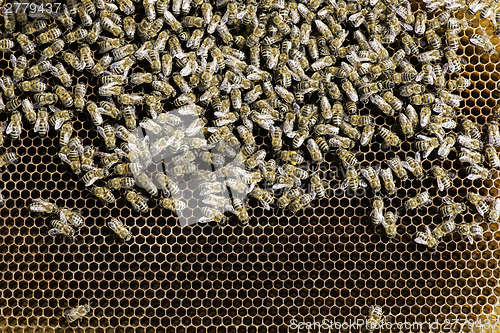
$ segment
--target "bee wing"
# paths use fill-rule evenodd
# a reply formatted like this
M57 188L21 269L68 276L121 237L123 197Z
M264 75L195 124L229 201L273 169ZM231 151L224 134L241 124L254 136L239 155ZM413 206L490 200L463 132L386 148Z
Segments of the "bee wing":
M431 148L427 150L423 153L423 158L427 158L432 152L434 149L434 147Z
M99 126L97 126L98 133L104 138L106 137L105 131L104 131L103 127Z
M270 206L267 202L263 200L259 200L262 205L263 206L265 210L270 210L271 207Z
M13 54L11 54L10 58L13 68L15 68L16 67L17 59L15 55Z
M424 233L418 232L417 232L415 237L414 240L417 244L426 245L427 245L427 240L426 242L427 237Z
M65 163L69 165L71 165L71 162L65 154L61 153L58 154L58 155L61 160Z
M68 219L64 210L63 208L60 212L59 216L61 221L65 222L63 223L68 223Z
M86 182L85 181L85 186L90 186L96 182L99 178L97 177L93 177L90 179Z
M473 245L471 244L473 244L473 239L471 235L464 235L464 238L468 240L469 244Z
M474 180L479 179L482 177L479 175L469 174L466 178L470 180Z
M56 120L56 121L54 125L54 129L56 130L59 130L65 122L65 119L60 119Z
M107 224L110 229L116 233L118 229L118 227L115 222L111 221L110 221L108 222L107 223Z
M59 229L55 228L53 228L49 230L48 233L50 235L54 236L62 234L62 233Z
M8 134L12 133L13 129L14 131L14 125L16 125L12 122L10 122L7 127L5 133Z
M362 170L361 168L361 173L365 179L366 178L369 182L369 174L367 170L363 168Z
M208 223L214 220L210 219L212 218L206 217L202 217L198 219L198 222L201 223Z
M348 187L348 183L349 183L347 178L345 179L341 182L339 187L343 190L344 190Z
M431 140L431 138L422 134L419 134L416 136L418 140L422 140L427 141Z
M447 196L443 198L443 201L447 204L452 204L453 202L451 198Z
M480 205L476 204L475 207L478 212L481 216L484 216L486 213L487 212L483 210Z
M437 178L437 184L439 191L443 191L445 188L444 183L443 183L441 178Z

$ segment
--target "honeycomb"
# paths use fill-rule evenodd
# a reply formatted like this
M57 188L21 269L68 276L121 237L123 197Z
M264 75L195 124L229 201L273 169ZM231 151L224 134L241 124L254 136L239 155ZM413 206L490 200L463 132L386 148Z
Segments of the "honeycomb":
M133 211L121 197L114 205L104 206L96 200L57 155L57 135L53 129L45 139L25 128L19 141L6 140L4 147L14 147L21 160L0 173L6 205L0 210L0 329L4 332L152 332L159 326L171 332L286 332L292 319L302 322L313 322L328 319L340 322L365 318L371 305L379 304L394 322L445 322L445 320L490 318L494 321L498 317L500 234L497 225L482 224L485 231L483 240L470 245L456 235L445 237L435 252L413 243L413 235L423 225L435 226L440 220L437 209L442 203L433 179L410 180L398 189L397 195L384 201L394 211L402 206L404 198L415 195L421 188L428 190L433 200L432 205L410 213L400 219L398 228L399 238L391 241L368 221L370 193L346 194L338 188L344 176L332 154L327 154L321 169L324 178L329 180L329 198L313 201L312 206L295 214L275 208L266 212L251 198L249 213L252 217L249 226L243 227L233 220L223 228L200 224L181 228L169 211L154 207L146 214ZM497 86L500 76L499 53L489 56L470 44L467 37L487 23L482 21L462 33L459 54L468 61L463 75L471 79L473 85L461 93L466 101L461 113L481 125L486 124L500 95ZM48 236L47 220L31 216L28 206L33 198L46 198L61 206L80 209L86 223L74 240ZM457 201L473 188L483 195L497 196L500 181L495 173L492 181L465 181L457 153L452 151L447 161L423 161L426 171L436 164L458 173L446 195ZM377 135L370 146L359 148L359 159L363 165L392 158L395 153L386 147ZM73 127L85 145L103 146L87 114L79 113ZM120 216L132 227L133 239L128 244L117 242L103 222L111 216ZM89 316L68 325L63 316L64 309L87 303L93 308ZM0 62L0 75L12 73L6 53ZM375 124L393 126L394 119L376 115ZM410 142L404 141L398 154L402 158L412 150ZM468 212L455 222L472 222L474 215ZM442 326L432 330L424 325L423 331L449 331ZM256 143L264 146L263 131ZM97 100L96 92L89 91L91 100ZM87 78L79 76L76 81L86 82ZM490 40L498 46L498 36ZM0 114L0 121L7 119L5 114Z

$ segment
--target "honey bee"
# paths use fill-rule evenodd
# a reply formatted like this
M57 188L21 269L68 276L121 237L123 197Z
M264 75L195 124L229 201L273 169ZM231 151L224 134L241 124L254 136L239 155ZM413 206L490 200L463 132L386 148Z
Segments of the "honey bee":
M46 200L42 199L34 199L32 203L31 203L29 207L30 211L35 212L33 213L54 214L58 214L60 210L58 206Z
M389 116L393 116L394 114L394 110L390 105L390 104L385 101L381 96L377 94L374 94L370 96L370 101L378 107L385 115Z
M425 226L425 232L417 231L414 241L418 244L426 245L427 246L432 249L434 249L437 247L439 240L435 237L433 233L428 226Z
M425 92L425 89L423 85L416 83L411 83L405 85L400 88L400 95L404 97L409 97L414 95L421 94Z
M88 314L89 312L90 314L91 309L89 305L81 305L64 312L64 315L69 323L76 321L82 318Z
M434 137L428 137L421 134L420 134L416 136L418 137L416 138L420 140L414 144L415 149L419 151L424 151L423 156L425 158L427 158L434 149L440 146L440 144L438 139Z
M339 187L343 190L347 189L348 188L348 186L351 191L355 192L358 190L359 186L366 187L367 185L363 180L359 178L359 174L357 169L353 166L349 166L346 170L346 177L342 182Z
M134 178L130 177L116 177L118 178L114 178L107 181L106 186L111 189L131 189L134 187L135 183Z
M392 238L396 237L397 233L397 223L398 215L390 211L388 211L384 216L384 221L383 219L382 224L386 232L387 236L387 237Z
M473 244L474 239L475 240L481 240L483 237L484 231L482 227L476 222L470 222L472 223L467 223L461 224L457 226L457 232L463 236L468 240L470 244Z
M483 146L483 144L479 139L475 139L467 135L458 135L457 140L460 145L465 148L467 148L473 150L482 150Z
M75 42L80 41L88 37L88 32L87 30L82 28L79 28L75 30L68 33L64 36L66 43L70 44Z
M31 35L42 31L46 29L47 27L47 21L42 19L38 20L35 20L25 25L24 24L23 30L24 34Z
M50 224L53 228L49 230L48 234L54 236L58 235L62 235L68 237L73 237L75 233L75 230L66 222L59 220L52 220L51 219Z
M436 227L432 232L433 236L438 240L442 238L444 236L453 232L457 227L453 219L448 219Z
M91 69L91 73L92 75L97 77L101 75L110 65L112 63L113 59L107 52L103 57L96 62L95 66Z
M303 180L309 178L309 172L305 170L290 164L285 164L282 169L280 168L282 167L278 167L278 169L283 171L282 173L289 176L296 177Z
M201 210L204 216L197 220L201 223L205 223L213 221L217 223L220 227L226 223L226 218L223 213L219 210L215 208L205 206L201 208Z
M270 161L265 162L261 160L260 162L259 160L259 166L261 170L263 176L265 180L271 184L274 184L276 176L277 165L275 160L273 159L268 160Z
M371 141L375 132L375 126L374 126L370 124L363 127L363 129L362 134L361 132L360 143L363 147L364 146L368 145Z
M451 173L447 173L442 167L438 166L434 166L430 169L433 175L437 180L437 183L439 191L443 191L446 188L451 188L452 184L452 182L450 176L455 176Z
M119 218L113 217L112 217L110 221L107 224L110 229L119 237L125 242L129 241L132 237L131 230L130 232L130 227L126 226Z
M20 112L16 111L11 114L11 118L9 123L5 131L6 134L10 135L11 139L15 140L19 138L22 130L22 120Z
M482 48L483 52L484 52L491 55L495 52L495 47L492 42L491 43L489 36L481 29L482 34L481 35L477 34L473 34L469 37L469 41L470 43L479 47Z
M322 181L317 173L315 173L311 175L311 185L313 189L313 190L316 194L317 197L321 199L326 197L327 196L325 187L324 186L323 181Z
M48 88L47 84L43 82L43 79L39 78L38 79L28 80L26 80L20 83L19 86L22 91L31 92L44 92Z
M315 140L311 138L307 140L307 142L306 146L308 150L313 161L317 163L321 163L323 160L323 155L318 145Z
M370 214L370 218L373 224L376 225L383 223L384 223L384 212L383 214L384 207L384 203L382 198L378 196L373 199L372 204L372 210Z
M74 102L72 97L69 93L64 87L60 86L56 86L55 89L55 91L61 103L66 107L72 107Z
M467 206L463 203L455 203L448 197L446 197L442 200L447 204L444 206L440 207L439 211L442 216L444 217L448 217L453 220L455 216L464 212L467 210Z
M156 173L155 175L155 179L160 185L160 187L163 191L165 195L169 195L171 192L174 196L180 192L180 188L178 186L176 182L166 176L165 174L161 173Z
M405 208L408 210L418 209L424 205L428 205L432 203L432 201L428 192L424 191L419 193L414 197L413 198L409 198L405 203Z
M65 87L70 87L72 82L72 79L62 64L62 63L58 62L57 64L50 69L51 74L60 80L61 84ZM27 72L29 72L29 68Z
M470 180L483 179L487 179L491 177L491 173L488 169L477 164L473 163L472 165L465 168L465 170L468 175L466 178Z
M488 216L488 221L491 223L498 223L500 219L500 198L498 198L493 201L490 212Z
M87 110L90 115L93 122L95 126L101 126L103 123L102 112L103 114L104 109L97 106L94 102L90 101L87 104Z
M395 133L384 127L379 127L379 132L381 136L389 145L394 146L398 146L401 144L401 140L399 138Z
M133 209L138 212L147 212L149 209L147 202L147 199L138 193L136 192L131 190L127 190L125 193L125 199L129 202L131 203Z
M85 184L85 186L89 186L93 185L96 181L107 177L109 176L109 172L108 170L103 168L98 168L100 169L91 170L86 173L82 178L82 180Z
M24 98L21 104L22 105L22 109L27 120L32 124L34 124L36 121L37 115L35 111L34 110L33 105L29 99L30 98ZM0 133L1 135L1 130Z
M133 17L128 16L123 19L123 30L126 38L130 39L134 39L135 34L136 30L136 23Z
M426 128L428 125L430 121L431 117L431 111L432 111L430 107L424 106L420 111L420 125L422 128Z
M347 136L353 140L358 141L356 140L360 140L361 136L361 134L358 129L357 129L346 121L342 121L340 125L340 131Z
M77 57L76 55L68 51L64 51L62 54L62 59L75 70L79 72L83 71L85 68L85 62Z
M152 180L144 173L139 174L135 176L135 181L138 186L144 188L148 193L149 194L154 197L158 195L158 190L156 186Z
M363 126L372 125L373 121L371 116L365 115L351 115L349 119L350 124L354 126Z
M14 83L11 77L9 76L2 76L4 77L0 78L0 88L2 88L4 93L4 96L8 99L12 99L15 97L14 90Z
M366 329L371 333L382 325L384 321L383 310L380 306L371 306L369 312L368 318L366 322Z
M94 163L93 159L96 154L95 148L91 146L85 146L82 150L80 147L80 154L81 160L80 158L81 166L82 170L86 171L97 170L97 168Z
M181 200L172 198L164 198L160 200L160 206L166 209L173 211L177 211L185 209L187 206L185 202Z
M87 85L83 83L79 83L75 86L74 91L74 102L75 110L80 112L84 109L86 101L85 102L85 98L87 91Z
M64 123L66 124L62 125L59 135L59 142L61 147L67 145L73 133L73 127L71 123Z
M424 173L421 161L420 153L416 153L414 158L407 156L405 161L401 163L402 166L413 174L417 179L421 179L424 177Z
M248 194L258 200L266 210L270 210L270 205L273 204L275 199L272 193L266 190L263 190L257 186L253 188L253 190Z
M62 222L66 223L76 228L80 228L84 224L84 220L82 216L79 212L75 211L65 208L61 208L59 214L59 216Z
M500 158L499 158L496 150L493 145L489 144L485 146L485 153L486 159L490 167L494 169L499 169L500 167Z
M308 193L299 195L296 199L293 200L289 207L292 212L295 213L300 210L306 208L312 201L315 197L315 193L314 192L311 194Z
M180 177L181 176L192 173L197 171L198 169L197 165L194 163L185 163L187 164L183 164L174 166L173 171L175 175Z
M135 11L135 6L132 1L128 0L118 0L117 3L120 10L126 15L132 15Z
M437 153L438 157L442 159L446 159L453 148L456 142L456 136L453 134L449 134L451 135L446 136L440 146Z
M58 28L54 27L38 35L35 39L36 43L39 44L46 44L52 42L56 39L60 37L62 35L62 31Z
M109 124L104 124L103 127L99 126L97 127L98 131L98 132L102 137L105 142L106 146L108 150L112 150L116 148L116 140L115 133L113 127Z
M462 121L462 125L467 136L471 138L476 140L480 140L481 136L481 132L478 128L471 120L464 118ZM467 141L466 138L463 138L463 141Z
M417 60L420 62L424 63L428 63L434 61L439 61L440 59L443 55L443 51L439 50L432 50L430 51L424 52L417 55Z
M246 158L245 162L244 163L247 170L251 170L258 166L259 162L263 160L265 160L264 159L266 155L266 151L264 150L259 150L252 155Z
M241 199L233 197L232 202L236 216L238 217L239 221L246 225L250 219L245 203Z
M346 169L350 166L357 167L359 163L354 154L348 150L347 150L343 148L339 148L337 151L337 155Z
M494 147L496 147L500 146L500 134L499 125L496 121L492 121L487 124L488 136L488 143Z
M464 90L471 85L471 81L468 79L464 77L457 77L459 78L453 80L449 80L447 83L447 87L450 91L459 90L457 91L462 91Z
M35 133L37 133L41 136L45 136L49 130L49 114L47 113L47 109L43 108L39 108L38 111L34 129Z
M11 56L11 61L13 68L13 77L12 77L14 82L18 82L22 80L24 76L24 73L27 67L27 61L26 56L22 55L18 58L16 58L12 53Z
M380 179L378 175L377 169L374 168L370 166L365 167L367 168L361 168L361 173L363 176L368 182L374 193L375 192L376 193L381 191L381 184Z

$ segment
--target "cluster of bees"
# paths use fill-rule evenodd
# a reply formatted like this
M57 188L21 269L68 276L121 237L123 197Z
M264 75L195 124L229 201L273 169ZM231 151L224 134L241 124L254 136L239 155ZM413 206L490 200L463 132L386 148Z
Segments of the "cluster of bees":
M421 159L447 158L452 149L457 150L470 180L487 179L500 164L496 149L500 143L498 123L488 123L488 145L481 142L481 132L471 121L456 114L463 101L459 94L472 83L460 74L464 67L457 54L460 32L469 27L469 18L457 19L455 13L468 11L468 17L491 18L498 33L499 13L493 0L427 0L424 9L413 13L407 0L392 1L378 0L316 0L300 1L267 0L242 3L232 0L203 1L199 0L67 0L56 13L39 11L35 18L24 12L3 11L4 38L0 40L0 49L10 56L12 72L0 78L0 110L9 116L0 133L1 144L7 134L14 141L31 125L40 136L47 136L53 128L59 133L59 156L99 200L113 205L119 193L136 212L147 212L152 202L165 209L182 210L188 205L175 197L181 191L177 182L195 179L203 181L198 189L205 205L199 222L225 223L225 211L233 212L242 223L248 223L247 198L255 198L266 210L274 206L295 212L328 195L318 166L325 161L325 154L333 153L347 174L341 188L353 190L368 186L375 195L371 217L372 223L383 225L389 237L396 237L399 212L385 211L382 195L391 196L397 192L395 178L403 183L410 172L417 180L425 177ZM482 228L476 223L455 225L454 218L466 210L466 204L449 202L439 210L446 220L432 231L418 232L414 241L434 249L444 235L456 231L469 238L481 238ZM415 155L387 160L387 168L360 165L355 150L370 144L377 133L389 148L399 149L402 141L415 138ZM82 220L79 214L39 199L30 206L33 211L59 216L49 233L71 236ZM102 146L84 145L73 129L76 114L87 113L101 138ZM466 199L493 222L498 222L500 202L496 201L491 208L479 194L469 193ZM440 166L430 169L440 192L452 186L451 174ZM469 42L489 54L496 51L485 32L469 36ZM428 192L421 192L404 202L407 211L432 203ZM131 238L129 229L115 217L107 225L126 241ZM397 120L394 127L376 125L364 105L385 117ZM18 155L9 151L0 156L0 167L16 161ZM148 172L150 164L162 163L164 171ZM67 316L75 319L88 310L80 307ZM256 133L267 133L263 144L257 144ZM88 84L93 84L97 99L89 93ZM87 81L75 80L75 74L87 76ZM382 315L374 310L374 320ZM230 191L230 199L221 194Z
M34 199L29 207L30 211L38 215L56 216L59 219L52 219L49 224L53 227L48 231L49 235L62 235L68 237L73 237L75 234L75 229L81 228L84 224L84 219L80 212L63 207L60 207L55 204L43 199ZM115 232L117 236L125 241L131 240L131 235L130 228L124 225L120 218L112 217L107 224L110 229Z

